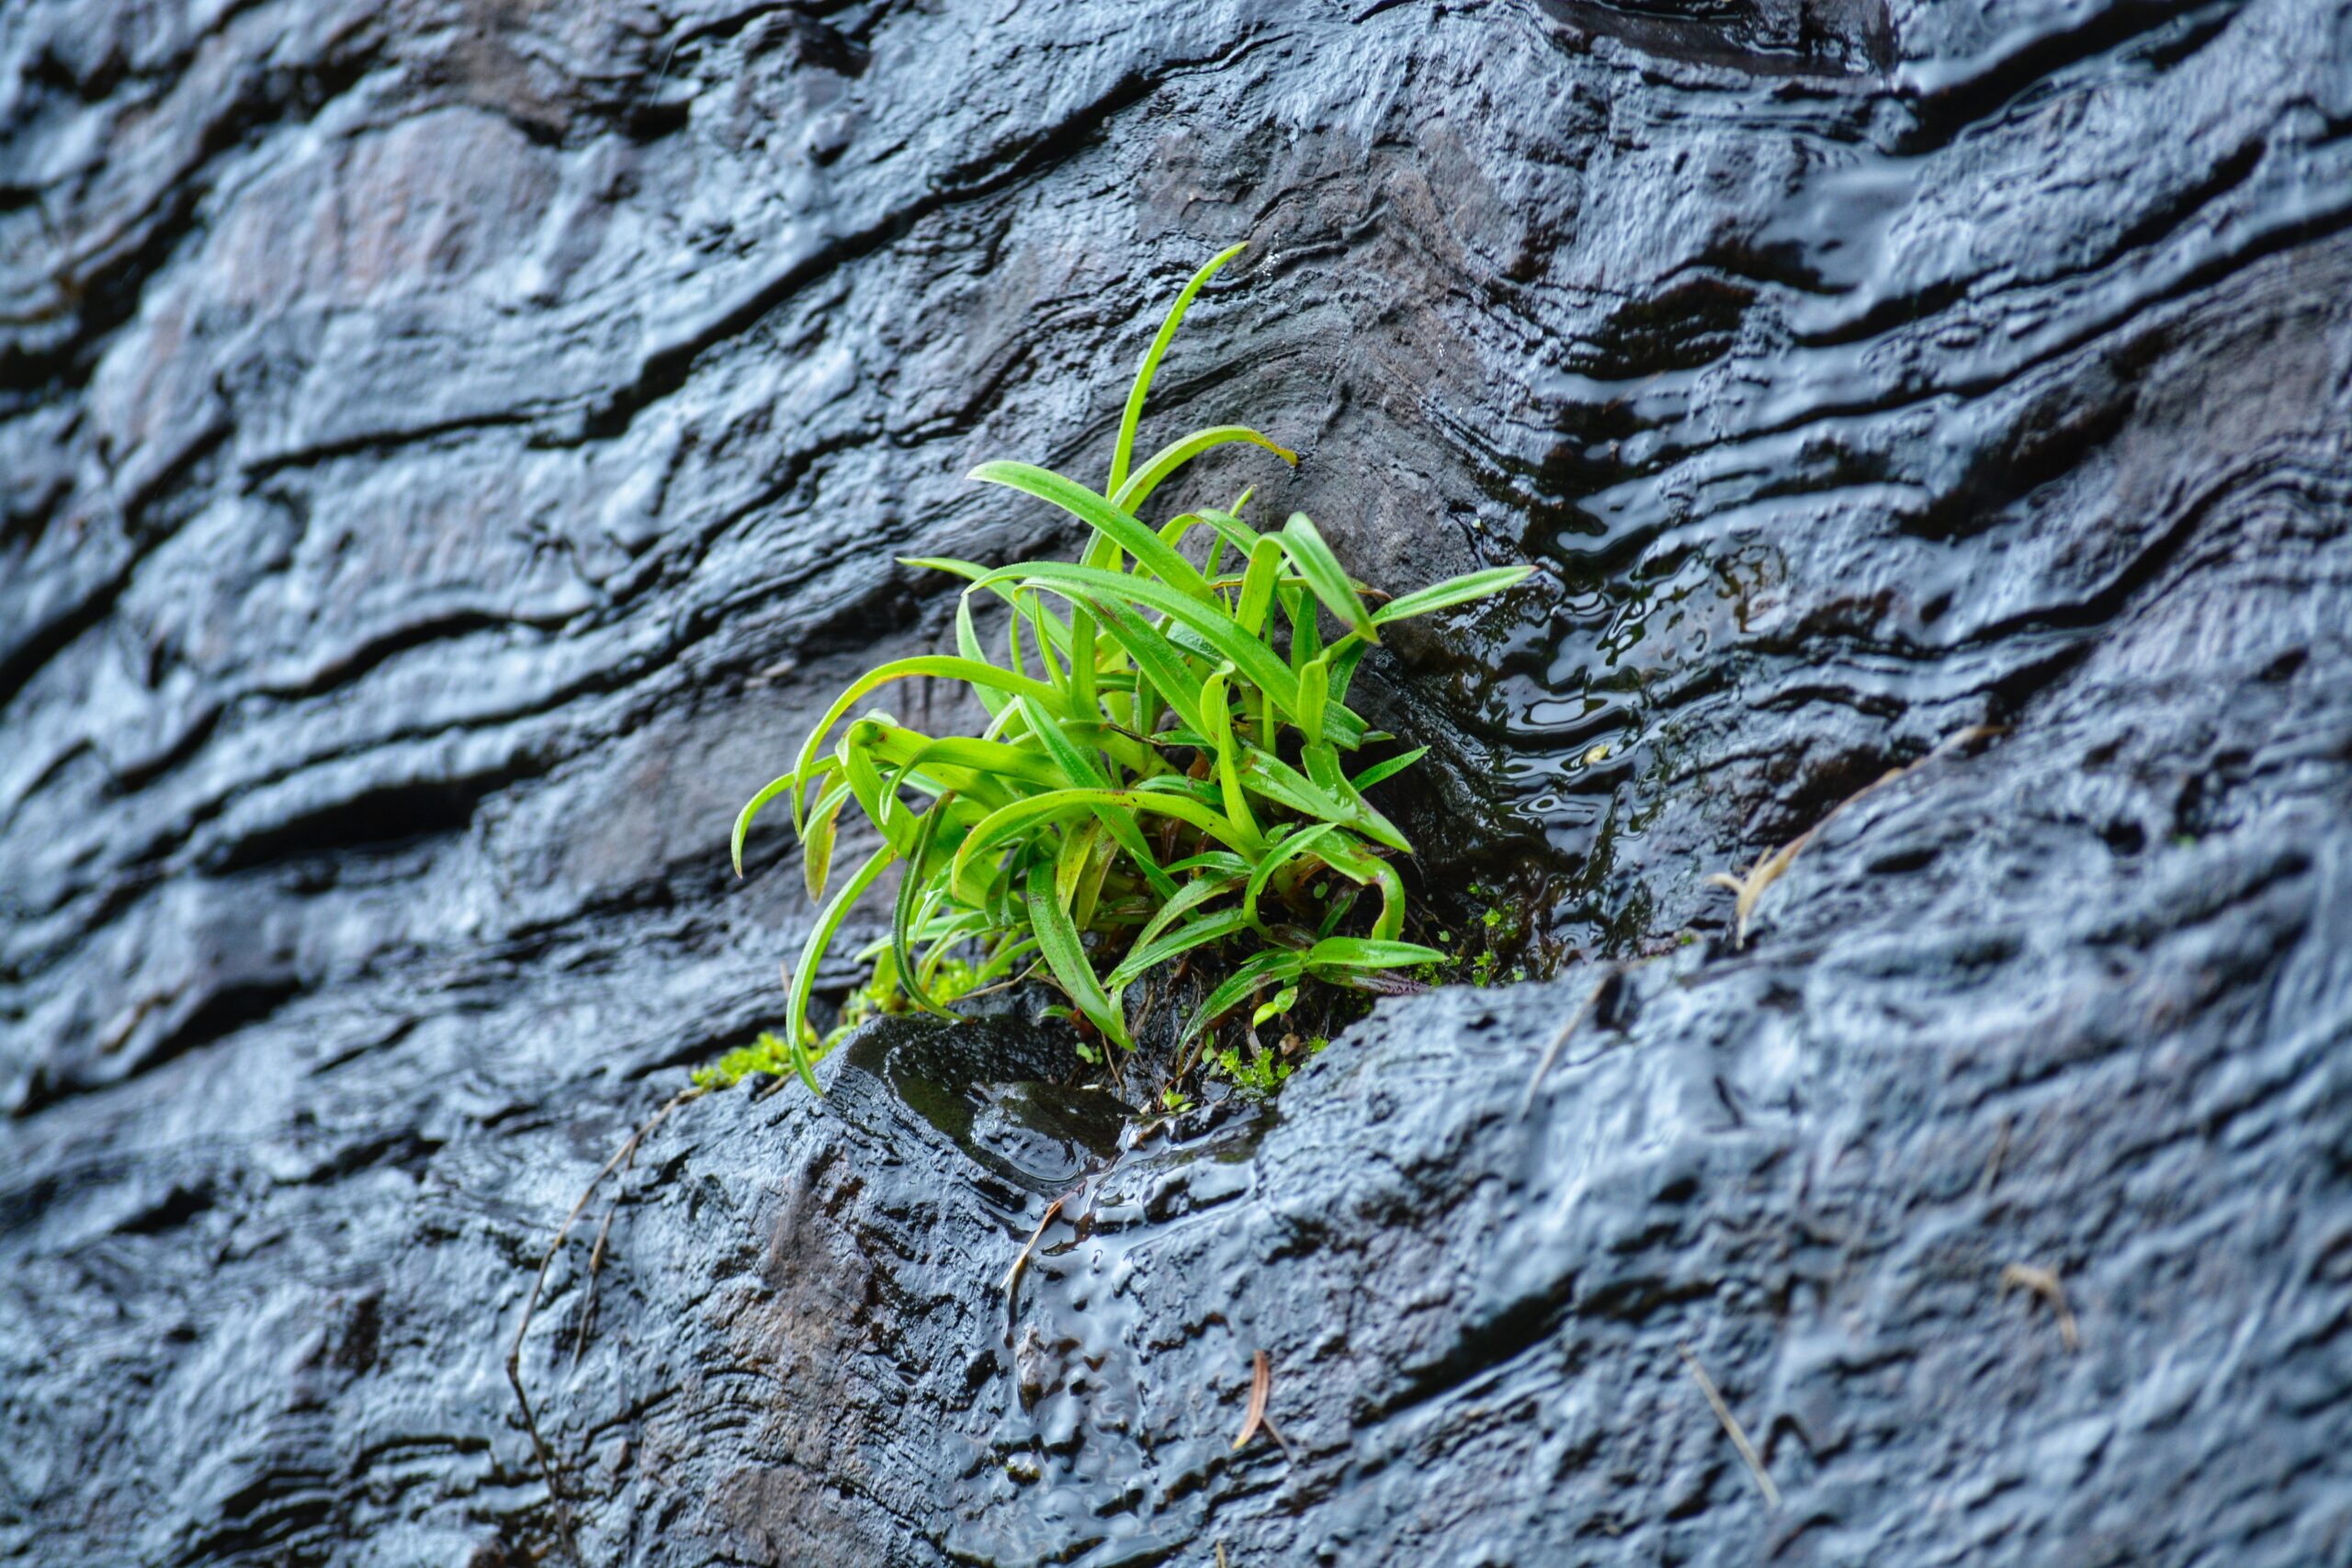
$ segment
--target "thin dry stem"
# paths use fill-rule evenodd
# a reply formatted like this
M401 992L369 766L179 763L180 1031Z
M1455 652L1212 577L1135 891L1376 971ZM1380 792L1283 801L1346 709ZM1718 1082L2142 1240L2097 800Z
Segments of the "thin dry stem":
M1787 871L1801 852L1843 810L1886 784L1951 751L1984 739L2008 732L2004 726L1975 725L1961 729L1911 763L1890 770L1838 803L1813 827L1791 841L1759 858L1745 875L1716 872L1705 879L1710 885L1724 887L1736 895L1734 951L1744 948L1751 915L1765 891Z
M1002 1282L1002 1288L1010 1300L1016 1289L1020 1277L1046 1230L1077 1190L1052 1200L1028 1241L1013 1261Z
M1528 1083L1518 1111L1518 1118L1523 1120L1531 1110L1541 1086L1560 1057L1569 1041L1596 1005L1604 989L1622 971L1621 966L1611 965L1601 976L1549 1045Z
M1108 1068L1115 1092L1124 1100L1127 1093L1117 1062L1117 1055L1121 1047L1106 1037L1102 1040L1101 1048L1104 1065Z
M1990 1197L1998 1179L2012 1138L2012 1119L2006 1115L2002 1119L1994 1147L1979 1184L1977 1194L1980 1201Z
M567 1551L576 1562L582 1562L560 1481L560 1471L543 1438L521 1375L520 1355L554 1261L570 1233L605 1179L631 1159L644 1138L681 1105L707 1092L699 1086L677 1093L638 1127L594 1176L558 1230L539 1267L519 1325L505 1359L505 1369L557 1514L558 1529Z
M1764 1467L1753 1445L1714 1384L1687 1344L1677 1345L1690 1372L1744 1461L1770 1508L1778 1511L1782 1506L1781 1495Z
M606 1253L609 1233L618 1210L626 1196L626 1189L616 1191L599 1227L589 1259L587 1286L575 1346L573 1362L575 1369L583 1353L595 1314L601 1266ZM641 1137L632 1140L618 1171L624 1175L634 1167L635 1157L641 1145Z
M597 1283L610 1230L625 1194L616 1192L601 1223L593 1247L589 1262L587 1292L580 1319L572 1360L575 1370L582 1357L595 1313Z

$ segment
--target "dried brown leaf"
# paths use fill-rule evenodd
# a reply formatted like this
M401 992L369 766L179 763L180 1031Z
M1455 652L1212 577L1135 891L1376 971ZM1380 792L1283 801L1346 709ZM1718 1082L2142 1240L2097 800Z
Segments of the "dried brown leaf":
M1265 1422L1271 1385L1271 1365L1267 1353L1261 1348L1254 1352L1251 1388L1243 1426L1231 1449L1237 1452L1244 1448Z
M2078 1350L2080 1342L2076 1320L2072 1313L2061 1280L2054 1270L2014 1262L2004 1266L2000 1277L2000 1287L2004 1292L2012 1288L2023 1288L2041 1297L2053 1311L2064 1348L2070 1353Z

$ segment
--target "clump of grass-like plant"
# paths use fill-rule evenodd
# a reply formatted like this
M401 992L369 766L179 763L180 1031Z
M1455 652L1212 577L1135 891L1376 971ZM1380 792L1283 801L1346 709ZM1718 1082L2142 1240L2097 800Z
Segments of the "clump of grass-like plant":
M813 1090L820 1045L808 1020L815 976L852 907L894 867L900 868L889 936L875 945L910 1007L950 1017L938 980L953 964L959 991L1037 975L1062 992L1069 1014L1114 1049L1133 1047L1125 993L1148 973L1179 959L1213 962L1222 977L1183 1026L1188 1042L1252 998L1251 1028L1290 1010L1310 980L1372 992L1412 987L1400 973L1445 956L1403 938L1406 891L1392 860L1410 845L1364 794L1424 754L1416 749L1350 772L1349 754L1382 739L1346 702L1352 676L1386 626L1502 591L1532 569L1496 568L1387 599L1351 578L1306 514L1262 532L1241 519L1246 501L1146 524L1141 509L1186 463L1220 446L1248 443L1293 464L1295 457L1256 430L1227 424L1196 431L1134 465L1135 438L1150 382L1190 303L1238 245L1212 259L1182 289L1135 375L1103 490L1012 460L984 463L971 476L1057 505L1087 525L1091 537L1077 561L1025 561L993 569L957 559L909 559L966 580L956 615L956 653L904 658L870 670L839 696L807 737L791 769L756 794L737 817L731 851L740 875L745 836L761 809L784 798L803 848L807 887L823 904L790 977L783 1055ZM990 716L980 734L931 737L863 704L889 684L921 676L964 683ZM842 815L853 803L881 837L881 845L837 882L831 864ZM1009 609L1001 651L983 644L973 600L985 594Z
M1150 381L1192 300L1239 245L1213 259L1182 289L1136 371L1103 491L1020 462L984 463L972 476L1056 503L1091 529L1080 560L987 568L959 560L912 560L967 580L956 616L956 654L901 659L865 673L825 712L789 771L752 796L734 823L735 869L755 815L787 797L811 896L824 903L789 980L786 1026L705 1066L632 1132L592 1179L546 1250L506 1358L506 1372L556 1510L557 1532L578 1561L558 1459L544 1438L524 1383L522 1352L559 1252L605 1181L624 1178L647 1137L683 1105L756 1074L796 1072L814 1089L813 1063L864 1018L913 1008L942 1014L959 998L1034 973L1062 991L1069 1012L1114 1049L1133 1046L1125 995L1148 972L1206 955L1219 979L1182 1030L1188 1042L1252 998L1251 1027L1291 1010L1308 980L1371 991L1419 988L1409 973L1445 960L1437 950L1402 940L1406 894L1392 860L1410 846L1363 792L1419 759L1417 749L1350 773L1343 758L1384 739L1346 702L1358 662L1387 625L1498 592L1527 575L1524 566L1476 572L1385 602L1349 576L1305 514L1263 533L1241 520L1244 501L1147 525L1136 513L1159 488L1201 453L1236 442L1296 459L1258 431L1220 425L1189 434L1133 467L1134 441ZM852 907L895 865L901 868L890 931L864 953L876 966L822 1042L808 1021L815 975ZM980 735L931 737L857 705L888 684L920 676L964 682L991 716ZM1211 1058L1241 1095L1272 1095L1292 1069L1283 1059L1226 1048ZM853 801L883 842L835 886L831 865L842 814ZM1000 660L977 632L972 598L985 592L1011 608ZM578 1343L584 1344L617 1197L594 1233ZM1190 1102L1172 1084L1162 1100L1172 1111Z

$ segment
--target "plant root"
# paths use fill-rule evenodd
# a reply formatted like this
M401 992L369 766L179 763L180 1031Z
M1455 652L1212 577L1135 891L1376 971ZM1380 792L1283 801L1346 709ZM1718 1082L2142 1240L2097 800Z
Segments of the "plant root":
M572 1362L575 1371L584 1352L584 1348L595 1316L598 1299L596 1292L602 1261L605 1254L610 1229L626 1193L617 1190L599 1226L589 1261L586 1292L575 1342ZM624 1164L622 1174L633 1167L633 1159Z
M2076 1321L2071 1311L2062 1282L2054 1270L2014 1262L2004 1266L2000 1275L2000 1290L2004 1294L2012 1288L2022 1288L2041 1297L2051 1308L2055 1317L2062 1343L2068 1353L2079 1350L2080 1341Z
M592 1179L556 1233L541 1262L516 1333L505 1357L505 1370L556 1512L558 1530L567 1551L576 1562L583 1562L560 1480L560 1471L545 1441L521 1376L521 1352L556 1257L604 1180L632 1161L642 1141L678 1107L707 1092L698 1085L674 1095L633 1132ZM601 1230L591 1264L591 1280L603 1249L604 1235ZM609 1211L605 1224L608 1228L612 1218Z
M1679 1343L1677 1347L1690 1374L1745 1463L1770 1510L1779 1511L1782 1506L1782 1497L1745 1432L1716 1387L1686 1343Z

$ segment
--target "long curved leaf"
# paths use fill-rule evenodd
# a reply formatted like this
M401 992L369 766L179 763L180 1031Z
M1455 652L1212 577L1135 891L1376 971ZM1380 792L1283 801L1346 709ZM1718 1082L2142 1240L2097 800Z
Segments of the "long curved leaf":
M1160 450L1110 496L1111 504L1124 513L1134 513L1155 490L1184 464L1220 445L1246 442L1272 452L1295 468L1298 456L1253 429L1237 425L1211 427L1195 432Z
M1341 770L1336 749L1328 744L1311 740L1302 749L1302 761L1306 763L1309 779L1318 790L1345 803L1354 815L1351 824L1375 841L1404 852L1410 852L1410 845L1389 819L1363 798Z
M1262 845L1210 807L1183 795L1140 790L1069 789L1042 793L997 810L977 826L957 852L955 864L959 882L969 862L1012 841L1028 827L1102 806L1176 818L1246 855L1255 856Z
M1062 722L1026 697L1019 699L1033 732L1071 786L1107 792L1109 782L1082 749L1070 739ZM1094 810L1094 816L1135 862L1155 891L1164 897L1172 895L1176 886L1159 867L1131 812L1100 805Z
M1106 596L1088 601L1094 604L1110 636L1120 645L1160 697L1165 698L1186 727L1198 733L1204 727L1200 705L1201 680L1180 651L1158 630L1119 600Z
M1329 698L1332 704L1343 704L1353 675L1369 645L1351 636L1332 645L1325 656L1329 665Z
M1376 855L1344 847L1337 841L1326 845L1320 857L1337 872L1362 886L1376 886L1382 897L1382 908L1373 931L1374 940L1395 940L1400 936L1405 910L1405 892L1395 868Z
M803 839L804 883L812 902L820 898L827 883L841 809L852 794L846 780L835 783L821 795L812 809Z
M1417 748L1366 768L1351 781L1356 791L1361 792L1405 771L1427 754L1429 747Z
M1531 565L1490 569L1456 577L1390 601L1370 617L1377 626L1464 604L1505 590L1526 579L1535 569Z
M1255 746L1244 747L1238 767L1245 787L1254 794L1315 819L1347 826L1392 849L1409 853L1411 845L1389 821L1351 791L1334 791L1318 780L1303 775L1275 756ZM1329 752L1329 745L1313 750Z
M1233 664L1240 674L1271 697L1284 715L1295 719L1298 694L1295 676L1261 639L1244 631L1218 604L1194 599L1148 578L1057 563L1033 563L1006 569L990 576L1020 577L1034 583L1069 589L1072 597L1115 598L1159 612L1195 633L1217 658ZM1363 742L1362 720L1336 706L1327 713L1326 728L1330 740L1351 748Z
M809 777L825 737L859 700L888 682L925 675L958 681L1014 694L1029 694L1047 704L1054 710L1064 711L1062 694L1052 686L978 660L953 656L923 655L889 661L859 678L837 698L805 740L795 771L805 783ZM801 790L795 789L796 805Z
M1315 848L1319 840L1338 830L1333 824L1323 823L1291 834L1261 858L1253 871L1244 894L1242 913L1251 927L1263 927L1257 914L1258 902L1274 874L1283 864Z
M1297 953L1279 950L1261 953L1243 964L1208 997L1186 1025L1182 1037L1189 1040L1204 1027L1266 984L1294 981L1304 970L1304 958Z
M958 654L972 663L984 665L990 663L975 627L969 593L958 594L956 621L956 637ZM975 685L972 689L992 718L996 718L1003 713L1010 700L1005 693L989 686Z
M1310 974L1321 966L1340 966L1362 969L1400 967L1443 961L1447 955L1438 950L1413 942L1329 936L1317 942L1306 954L1306 964Z
M821 909L807 939L788 991L786 1039L792 1045L796 1068L811 1091L820 1094L803 1041L808 1030L807 1015L817 969L852 905L863 895L898 856L888 842L875 852Z
M1318 605L1310 590L1285 587L1279 596L1292 627L1290 661L1294 671L1303 671L1306 666L1317 660L1323 651Z
M1114 506L1109 500L1062 476L1026 463L998 460L982 464L968 476L974 480L1001 484L1049 502L1081 519L1134 557L1156 577L1182 594L1205 599L1211 593L1205 581L1187 559L1160 540L1156 531ZM1024 576L1021 570L978 580L982 586L1000 575Z
M1049 971L1075 1006L1109 1039L1123 1046L1132 1046L1124 1021L1113 998L1106 995L1087 959L1075 923L1056 897L1052 862L1043 858L1033 862L1028 872L1026 905L1031 926Z
M799 782L799 772L796 770L772 781L754 795L739 812L731 831L730 852L734 872L740 877L743 874L742 864L743 849L752 822L763 807L786 792L795 790Z
M1249 923L1238 908L1206 916L1146 942L1139 939L1125 960L1108 976L1108 984L1121 987L1133 982L1153 967L1191 950L1248 931Z
M1251 863L1229 851L1207 851L1172 864L1168 868L1171 874L1209 874L1217 877L1237 880L1246 879L1251 868Z
M1124 985L1160 958L1157 956L1139 963L1138 959L1163 932L1204 904L1232 890L1241 879L1233 875L1202 876L1187 882L1174 897L1160 908L1136 934L1127 958L1114 972L1108 982L1114 986Z
M1021 706L1033 737L1036 739L1052 762L1052 772L1059 773L1068 785L1084 788L1108 788L1108 784L1098 764L1067 736L1060 719L1032 699L1023 697L1015 699Z
M1276 537L1317 597L1357 635L1371 642L1378 641L1376 627L1351 581L1311 520L1304 513L1294 513Z
M1299 699L1298 723L1307 746L1322 745L1324 723L1328 702L1329 665L1319 659L1308 660L1298 671Z
M1055 859L1054 891L1056 901L1065 910L1072 908L1076 899L1079 884L1086 870L1102 833L1101 822L1090 822L1067 833Z
M910 772L921 772L944 784L960 789L982 788L1010 781L1048 788L1074 783L1050 759L1023 747L965 737L931 738L905 727L890 726L871 743L876 755Z
M901 990L922 1010L947 1020L956 1017L931 997L912 955L912 927L915 922L915 906L923 883L925 863L930 858L940 823L944 819L955 798L952 793L940 797L922 818L913 856L906 862L895 906L891 934L891 948Z
M1148 393L1161 357L1165 355L1192 301L1216 273L1247 249L1246 243L1229 247L1213 258L1191 277L1173 303L1139 364L1125 407L1105 490L1115 491L1125 482L1136 432Z
M991 983L1009 971L1019 959L1036 950L1039 943L1033 935L1006 943L984 961L975 975L975 987Z
M1283 554L1280 541L1272 536L1261 536L1250 551L1234 617L1243 632L1255 638L1261 635L1278 583L1278 568Z
M1228 671L1221 668L1203 683L1202 709L1227 817L1255 837L1260 830L1249 806L1235 762L1237 749L1227 699Z

